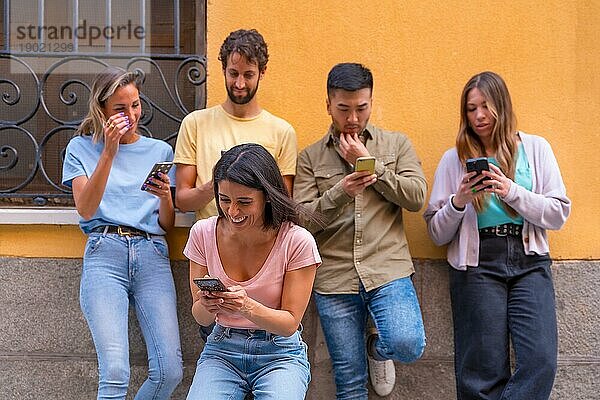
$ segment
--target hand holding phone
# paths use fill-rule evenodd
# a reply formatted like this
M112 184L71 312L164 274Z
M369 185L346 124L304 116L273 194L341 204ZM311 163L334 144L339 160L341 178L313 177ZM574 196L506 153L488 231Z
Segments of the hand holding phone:
M159 179L158 177L158 173L168 174L173 164L172 162L160 162L155 164L149 173L141 187L141 190L147 191L149 185L153 185L151 178Z
M193 280L200 290L211 292L223 292L228 291L227 287L225 286L219 278L213 277L204 277L202 278L194 278Z
M356 172L363 171L368 171L371 173L369 174L374 174L375 170L375 157L369 156L365 156L363 157L359 157L356 159L355 166L355 170Z
M481 175L483 171L489 171L489 165L487 157L480 157L478 158L473 158L466 160L466 168L467 172L477 171L476 172L472 179L477 180L480 175ZM484 182L485 178L484 180L479 181L475 184L472 187Z

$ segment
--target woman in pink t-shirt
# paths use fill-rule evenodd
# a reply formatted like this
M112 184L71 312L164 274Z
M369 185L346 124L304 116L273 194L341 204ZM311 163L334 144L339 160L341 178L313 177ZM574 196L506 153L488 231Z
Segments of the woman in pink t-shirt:
M217 163L213 171L213 180L218 216L198 221L192 228L184 253L190 260L190 283L193 299L192 314L200 325L216 324L206 343L198 362L194 378L187 399L242 399L251 392L255 399L304 399L310 378L307 348L300 335L300 323L309 301L316 270L321 261L314 239L308 231L297 225L299 207L289 196L274 158L262 146L255 144L242 144L234 147L225 153ZM208 275L221 280L227 291L205 291L199 289L194 280Z

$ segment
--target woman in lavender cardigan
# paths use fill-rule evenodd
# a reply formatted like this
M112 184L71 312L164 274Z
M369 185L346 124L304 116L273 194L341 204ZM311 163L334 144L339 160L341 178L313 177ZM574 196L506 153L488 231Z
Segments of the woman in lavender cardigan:
M444 154L436 171L429 205L424 215L431 238L438 245L448 245L447 258L450 265L450 287L454 325L455 369L458 399L523 399L549 399L556 371L557 351L557 331L554 292L546 229L560 229L568 217L571 205L552 149L545 139L518 131L509 93L503 78L492 72L483 72L472 77L466 85L461 96L461 119L455 147ZM466 159L486 156L490 168L478 176L476 171L466 173ZM509 339L513 345L516 361L514 371L510 368Z

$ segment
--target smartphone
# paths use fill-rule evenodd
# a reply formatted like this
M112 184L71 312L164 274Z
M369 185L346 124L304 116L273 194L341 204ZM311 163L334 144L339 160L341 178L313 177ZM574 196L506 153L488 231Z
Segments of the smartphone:
M194 278L193 280L200 290L209 291L223 292L229 290L225 286L220 280L219 278L211 277L205 277L203 278Z
M356 160L355 166L355 170L356 172L361 171L369 171L372 175L375 171L375 157L369 156L365 156L367 157L358 157Z
M173 165L173 162L160 162L155 164L149 173L140 189L146 191L148 186L152 184L150 180L152 177L157 178L159 172L166 174L168 173Z
M487 157L480 157L478 158L473 158L466 160L466 168L467 172L477 171L477 173L472 179L476 179L480 174L481 176L482 171L489 171L489 165ZM477 183L478 184L482 183L486 180L483 180Z

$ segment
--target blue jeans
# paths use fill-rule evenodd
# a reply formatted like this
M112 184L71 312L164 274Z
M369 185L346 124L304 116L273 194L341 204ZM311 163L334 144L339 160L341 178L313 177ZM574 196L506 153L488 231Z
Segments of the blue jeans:
M368 396L367 381L368 377L367 358L365 341L367 316L370 315L379 334L375 344L376 353L375 358L382 360L390 359L408 363L417 360L423 353L426 340L421 312L416 292L409 276L388 283L367 293L362 285L358 294L322 295L315 292L314 297L328 349L333 363L337 400L356 399L367 400Z
M169 260L166 240L161 236L121 236L114 234L91 233L88 239L85 250L80 288L80 305L89 326L96 349L98 360L99 378L98 399L126 399L130 376L128 330L128 315L130 303L134 306L147 349L149 366L148 377L139 390L134 399L168 399L182 378L183 370L176 306L176 293Z
M310 379L310 368L307 355L307 346L302 340L299 330L289 337L272 334L263 330L254 330L227 328L217 324L208 339L198 361L193 381L187 397L188 400L207 400L234 399L243 400L248 393L253 393L255 400L299 400L304 399Z
M454 324L455 368L458 400L484 399L489 400L545 400L549 398L553 385L557 364L557 330L554 291L550 267L551 263L549 256L525 255L521 237L508 236L498 237L481 235L479 267L461 271L450 269L450 285ZM512 340L516 363L514 373L511 374L509 350L509 340Z

